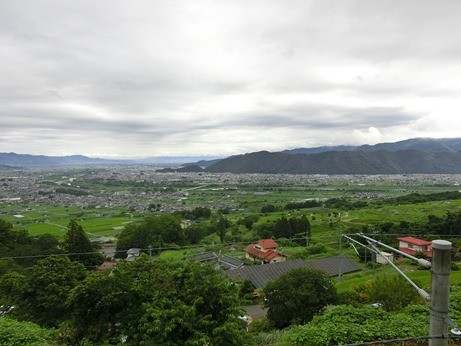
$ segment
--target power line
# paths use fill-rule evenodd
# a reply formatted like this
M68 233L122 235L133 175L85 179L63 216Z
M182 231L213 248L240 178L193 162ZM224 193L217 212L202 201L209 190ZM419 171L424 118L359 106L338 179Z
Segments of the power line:
M145 248L138 248L142 251L154 251L175 250L179 250L199 248L210 247L222 247L240 245L247 245L254 244L256 241L242 241L238 242L232 241L218 244L200 244L192 245L170 246L151 247ZM42 258L52 256L72 256L83 255L104 254L99 251L94 251L92 252L70 253L44 254L30 255L12 256L0 257L0 260L9 259L17 259L38 258ZM287 238L288 241L295 241L300 240L305 241L305 237L301 237L299 238ZM110 251L116 253L125 252L128 250L126 249L122 250L118 250ZM324 238L336 238L336 236L332 235Z
M0 257L0 260L11 259L19 259L38 258L43 258L57 256L55 257L64 256L69 256L84 255L103 254L100 252L85 252L81 253L56 253L50 254L30 255L18 256Z
M237 245L249 245L254 243L254 241L242 241L240 242L229 242L218 244L202 244L192 245L156 247L146 248L140 248L140 251L154 251L177 250L192 249L196 248L211 247L219 247ZM52 256L79 256L99 254L104 254L98 251L93 252L71 253L41 254L35 255L8 256L0 257L0 260L13 259L44 258ZM434 236L441 237L454 238L461 237L461 235L436 235L432 234L428 235L419 234L415 234L415 236ZM328 234L319 235L319 239L336 239L338 235ZM372 234L371 235L377 238L381 236L402 236L402 233L382 234ZM287 239L290 241L305 240L304 236L299 238L293 238ZM342 235L349 236L356 236L358 233L345 233ZM115 250L114 253L120 253L125 252L128 250Z

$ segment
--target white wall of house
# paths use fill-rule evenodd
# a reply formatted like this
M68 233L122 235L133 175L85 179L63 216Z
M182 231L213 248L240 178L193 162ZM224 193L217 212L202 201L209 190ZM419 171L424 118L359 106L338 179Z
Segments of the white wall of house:
M415 251L429 251L431 250L431 246L421 246L413 244L403 241L399 241L399 248L406 248L411 249Z
M376 257L376 263L384 264L388 264L388 261L383 257L385 257L392 262L394 261L394 257L392 253L385 252L381 252L381 254L377 254Z

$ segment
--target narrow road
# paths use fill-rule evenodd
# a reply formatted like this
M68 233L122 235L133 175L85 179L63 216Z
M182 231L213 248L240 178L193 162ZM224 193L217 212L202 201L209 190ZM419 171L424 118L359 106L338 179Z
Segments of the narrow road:
M253 320L257 320L265 317L267 312L267 309L263 309L262 305L258 304L256 305L250 305L242 306L242 308L247 312L245 313L253 319Z

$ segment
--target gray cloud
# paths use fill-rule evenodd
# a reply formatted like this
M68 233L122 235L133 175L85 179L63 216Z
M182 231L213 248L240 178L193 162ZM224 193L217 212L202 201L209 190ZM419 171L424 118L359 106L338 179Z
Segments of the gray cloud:
M460 103L461 44L456 35L461 28L458 18L461 3L454 0L424 0L369 2L355 0L219 1L142 0L131 3L115 0L65 2L57 0L4 0L0 5L0 93L1 151L43 154L95 154L106 156L196 155L202 154L227 155L244 151L275 150L306 146L373 143L421 136L444 137L457 136L461 129L459 117Z

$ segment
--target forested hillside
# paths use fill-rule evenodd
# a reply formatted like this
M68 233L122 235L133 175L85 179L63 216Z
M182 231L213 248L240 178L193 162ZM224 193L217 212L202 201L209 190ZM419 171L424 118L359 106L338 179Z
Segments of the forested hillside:
M208 172L257 173L280 174L411 174L415 173L428 174L454 174L461 173L461 152L451 153L447 152L431 153L412 150L405 150L393 152L382 150L380 151L332 151L314 154L293 154L262 152L233 156L222 160L206 168Z

